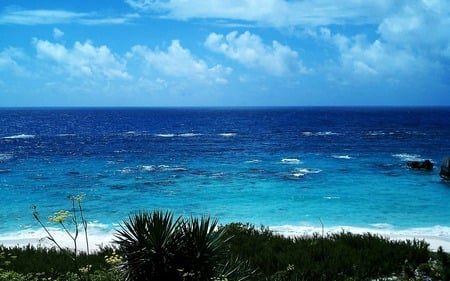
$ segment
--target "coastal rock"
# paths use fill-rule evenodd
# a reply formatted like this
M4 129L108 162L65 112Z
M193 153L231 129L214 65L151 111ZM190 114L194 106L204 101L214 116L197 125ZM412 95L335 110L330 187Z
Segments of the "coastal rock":
M441 166L440 174L441 178L442 178L446 180L450 180L450 157L447 157L446 159L445 157Z
M429 171L433 169L434 165L430 160L427 160L423 161L411 161L407 162L407 166L412 169L420 169Z

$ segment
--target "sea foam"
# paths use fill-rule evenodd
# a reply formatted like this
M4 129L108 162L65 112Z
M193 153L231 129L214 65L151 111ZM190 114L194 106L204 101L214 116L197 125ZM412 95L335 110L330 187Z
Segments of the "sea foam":
M281 163L284 164L299 164L302 162L299 159L295 158L285 158L281 160Z
M352 159L352 157L348 155L332 155L332 158L339 159L345 159L349 160L347 159Z
M26 139L35 138L35 135L27 134L18 134L20 135L15 135L3 137L3 139Z
M236 133L221 133L218 135L225 137L232 137L236 136Z
M422 161L424 160L421 156L417 154L400 153L398 154L394 154L391 156L398 158L403 161Z

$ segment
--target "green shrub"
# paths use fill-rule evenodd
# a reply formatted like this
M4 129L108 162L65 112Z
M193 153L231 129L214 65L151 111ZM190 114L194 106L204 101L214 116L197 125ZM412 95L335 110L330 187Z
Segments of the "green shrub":
M390 276L394 273L400 274L405 272L405 264L415 270L419 265L427 262L430 258L430 253L428 249L428 244L422 241L393 241L377 235L369 234L358 235L344 232L322 236L316 234L310 237L287 238L272 232L267 228L262 227L258 229L252 225L235 223L223 226L227 235L234 238L230 240L232 252L249 261L253 266L257 267L266 280L347 280L351 278L362 280L377 278L385 276ZM291 270L287 272L288 265L291 265ZM413 269L411 276L415 275Z
M224 229L216 230L217 222L207 217L184 219L180 217L174 221L172 213L159 211L150 212L142 211L129 216L117 233L115 241L118 245L123 257L122 267L126 275L126 280L136 281L157 280L209 281L214 279L218 280L225 278L239 278L235 280L245 280L252 271L247 268L245 264L234 258L230 258L227 243L230 238L225 238Z
M70 250L62 250L55 248L51 248L37 247L29 245L24 247L5 247L0 245L0 272L13 272L23 276L33 276L33 278L37 276L44 278L51 278L54 280L66 274L77 274L77 270L74 265L71 256ZM106 257L111 255L114 251L111 247L101 249L89 255L85 253L81 253L78 258L81 269L89 267L91 272L99 274L113 271L114 267L108 263ZM121 280L119 279L100 279L103 280ZM92 278L89 280L96 280ZM118 275L116 271L115 275Z

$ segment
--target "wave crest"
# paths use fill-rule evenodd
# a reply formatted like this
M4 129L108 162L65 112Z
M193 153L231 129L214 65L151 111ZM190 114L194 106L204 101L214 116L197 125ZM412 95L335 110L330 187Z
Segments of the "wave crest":
M301 133L303 134L301 135L306 136L335 136L340 134L335 132L329 131L321 131L317 132L305 131Z
M35 135L27 134L17 134L19 135L15 135L3 137L3 139L28 139L35 138Z
M424 160L421 156L417 154L400 153L398 154L394 154L391 156L398 158L403 161L422 161Z
M302 162L299 159L295 158L285 158L281 160L281 163L284 164L299 164Z

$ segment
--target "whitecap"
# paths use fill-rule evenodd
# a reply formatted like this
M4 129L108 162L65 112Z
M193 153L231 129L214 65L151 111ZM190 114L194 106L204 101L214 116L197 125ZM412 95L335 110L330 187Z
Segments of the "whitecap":
M141 166L141 169L145 171L152 171L156 170L156 167L153 165L143 165L145 166Z
M3 137L3 139L28 139L36 137L34 136L36 135L24 134L18 134L20 135L15 135Z
M325 131L313 132L309 131L305 131L301 133L303 134L301 135L308 136L332 136L339 135L338 133L330 131Z
M254 164L259 163L262 161L260 160L254 159L252 160L248 160L244 162L248 164Z
M297 168L293 170L295 172L293 173L305 174L303 175L310 174L317 174L323 171L319 169L303 168Z
M232 137L236 136L236 133L221 133L218 135L225 137Z
M305 174L303 173L295 173L295 172L291 174L290 173L289 177L299 178L305 176Z
M321 172L322 170L317 169L303 168L295 168L297 169L293 169L290 174L287 175L286 178L291 179L297 179L302 178L309 174L317 174Z
M188 169L184 167L174 166L176 167L169 167L165 169L167 171L182 172L188 171Z
M183 134L179 134L178 136L183 137L193 137L200 136L203 134L197 133L181 133Z
M167 138L171 138L176 136L177 135L170 133L166 133L168 134L155 134L155 136L160 137Z
M336 196L324 196L323 199L330 200L336 199L340 199L340 197Z
M424 160L421 156L417 154L400 153L398 154L394 154L391 156L401 159L403 161L422 161Z
M374 136L385 135L386 133L382 131L369 131L367 134L367 135L372 136Z
M348 155L332 155L332 158L339 159L351 159L353 158Z
M162 171L168 171L181 172L186 171L189 169L179 166L160 165L141 165L143 166L139 166L140 169L147 172Z
M328 136L337 135L339 134L334 132L328 131L324 131L326 132L317 132L316 135L319 136Z
M302 162L298 159L294 158L285 158L281 160L281 163L284 164L299 164Z

